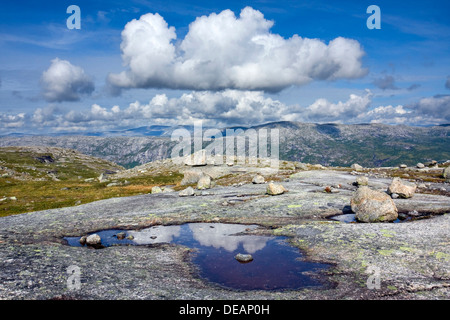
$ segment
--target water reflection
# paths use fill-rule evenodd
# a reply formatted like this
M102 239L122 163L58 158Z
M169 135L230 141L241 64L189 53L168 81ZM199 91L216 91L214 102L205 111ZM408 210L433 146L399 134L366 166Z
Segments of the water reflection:
M157 226L145 229L138 231L128 231L127 235L131 236L134 238L132 242L137 245L144 245L160 243L172 243L173 239L180 236L181 226L177 226Z
M196 223L194 224L189 224L189 228L193 234L193 238L203 246L211 246L217 249L222 248L229 252L232 252L238 249L241 244L246 252L252 254L264 248L269 237L246 235L234 235L244 231L247 229L254 229L258 226L249 226L233 224L218 224Z
M197 249L192 254L192 262L197 266L201 277L225 287L244 290L256 290L298 289L308 287L324 287L325 283L317 278L310 275L328 268L328 265L313 262L303 261L301 253L298 249L288 245L283 237L247 235L241 233L249 229L256 229L257 225L249 225L210 223L190 223L178 226L156 226L137 231L109 230L102 231L97 233L101 238L102 246L106 247L116 245L148 245L160 243L174 243ZM249 263L241 264L234 258L237 253L252 254L253 260ZM68 244L72 246L82 246L79 241L80 237L66 237Z

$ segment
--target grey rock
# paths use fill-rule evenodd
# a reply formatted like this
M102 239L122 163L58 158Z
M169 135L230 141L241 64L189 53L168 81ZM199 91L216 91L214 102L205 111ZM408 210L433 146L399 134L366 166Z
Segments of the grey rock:
M296 163L295 165L295 169L304 170L309 170L308 165L304 163Z
M355 163L351 165L351 168L358 172L363 170L363 167L360 165L356 163Z
M261 175L257 175L253 177L252 182L254 184L261 184L265 183L265 180L263 176Z
M106 187L120 186L122 184L118 182L113 182L106 185Z
M85 245L86 244L86 240L87 236L82 236L81 238L80 236L79 242L81 245Z
M184 176L180 184L184 186L185 185L193 184L197 183L202 176L204 174L200 171L194 170L188 170L184 172Z
M208 175L202 175L202 176L199 180L197 184L197 189L202 190L211 188L211 177Z
M281 185L281 184L270 183L267 185L266 192L267 194L272 195L278 195L282 194L288 190Z
M368 181L369 181L368 177L364 176L358 176L356 180L356 184L359 186L366 186L368 185Z
M445 179L450 180L450 166L449 166L447 167L443 170L443 171L442 175Z
M396 177L392 180L392 181L390 185L387 190L388 195L389 194L396 193L399 197L404 198L411 198L416 190L417 187L416 184L401 180L400 178Z
M363 222L384 222L393 221L398 218L398 212L394 202L393 201L390 196L385 193L373 190L366 186L361 186L354 194L351 199L351 209L356 215L356 220Z
M188 187L185 189L180 191L179 194L180 197L191 196L193 196L195 193L194 189L192 187Z
M175 190L169 187L162 187L162 192L165 193L174 192Z
M158 186L154 186L153 188L152 186L151 193L152 194L161 193L162 191L162 189Z
M253 256L250 254L246 254L238 253L235 257L236 260L242 263L245 263L253 261Z
M417 163L416 166L418 168L425 168L425 165L422 163Z
M96 234L93 234L86 237L86 244L89 245L97 245L101 244L101 238L100 236Z

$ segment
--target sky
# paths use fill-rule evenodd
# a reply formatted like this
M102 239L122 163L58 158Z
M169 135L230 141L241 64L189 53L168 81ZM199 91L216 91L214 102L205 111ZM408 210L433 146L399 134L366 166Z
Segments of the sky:
M76 133L114 130L153 125L192 125L195 120L202 120L204 125L222 127L235 125L248 126L277 121L293 121L323 123L375 123L417 125L415 126L450 124L450 3L446 1L350 1L346 0L292 1L279 0L239 1L154 1L150 0L110 1L27 1L1 1L0 6L0 135L21 132L39 134L66 132ZM66 9L74 4L80 9L79 20L74 11ZM371 5L379 7L379 13L368 10ZM377 22L380 28L368 28ZM79 22L79 29L70 27Z

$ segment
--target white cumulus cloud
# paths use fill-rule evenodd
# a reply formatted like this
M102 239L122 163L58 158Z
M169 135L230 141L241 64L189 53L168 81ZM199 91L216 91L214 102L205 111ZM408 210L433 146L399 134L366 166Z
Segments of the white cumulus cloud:
M76 101L80 100L80 95L85 94L91 94L94 90L94 85L93 81L85 72L81 67L75 66L68 61L56 58L51 61L50 67L44 71L41 78L41 82L43 91L43 95L46 100L50 102Z
M302 85L315 80L327 80L357 78L367 74L360 61L364 53L358 41L339 37L331 41L327 44L318 39L309 39L294 35L287 39L269 31L275 22L265 19L262 13L249 7L245 7L237 18L230 9L200 17L189 25L189 30L184 39L177 42L175 28L168 25L164 18L157 14L148 13L127 23L122 33L121 51L126 70L118 74L109 74L108 81L115 88L164 88L198 90L222 90L229 89L248 90L279 91L292 85Z

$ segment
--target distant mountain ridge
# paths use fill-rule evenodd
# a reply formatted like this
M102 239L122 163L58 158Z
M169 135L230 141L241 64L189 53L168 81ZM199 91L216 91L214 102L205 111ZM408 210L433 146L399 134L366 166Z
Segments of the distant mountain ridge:
M278 129L280 134L280 159L310 163L317 163L327 166L350 166L353 162L367 167L396 166L402 163L409 165L414 165L418 162L425 162L430 160L443 161L450 159L450 126L446 125L427 127L421 127L401 125L369 124L318 124L283 121L264 124L251 127L233 127L229 129ZM77 135L68 134L45 136L33 136L29 135L0 137L0 146L51 146L75 149L80 152L112 161L127 168L153 161L170 157L172 148L178 143L170 139L172 133L175 129L183 128L192 133L194 126L148 126L130 129ZM224 136L227 128L220 128Z

